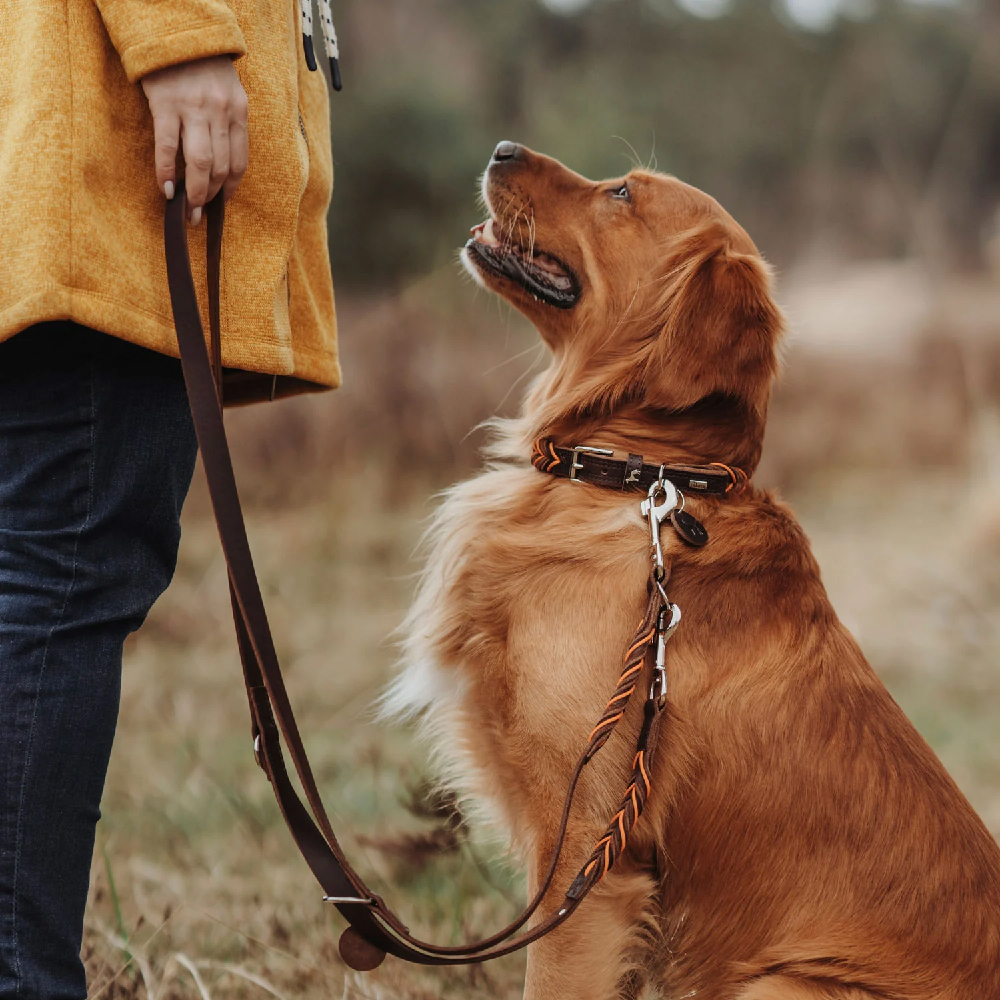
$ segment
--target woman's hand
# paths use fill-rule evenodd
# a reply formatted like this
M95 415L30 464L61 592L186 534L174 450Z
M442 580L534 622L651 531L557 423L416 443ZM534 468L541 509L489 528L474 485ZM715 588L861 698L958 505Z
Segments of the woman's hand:
M141 81L153 117L155 136L155 167L158 185L168 199L174 196L177 151L183 146L186 189L191 223L200 223L203 207L222 188L227 199L232 195L246 170L248 158L247 117L248 101L229 56L217 56L172 66L147 75Z

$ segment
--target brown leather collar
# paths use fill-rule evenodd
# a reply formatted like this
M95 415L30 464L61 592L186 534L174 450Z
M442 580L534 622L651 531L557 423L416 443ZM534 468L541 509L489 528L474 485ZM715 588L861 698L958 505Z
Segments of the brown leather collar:
M546 438L538 438L532 446L531 463L541 471L578 482L625 491L647 491L661 476L679 489L711 496L724 496L735 490L740 491L748 484L748 477L744 471L717 462L705 467L671 466L644 462L643 456L629 453L626 458L616 458L615 450L588 446L563 447Z

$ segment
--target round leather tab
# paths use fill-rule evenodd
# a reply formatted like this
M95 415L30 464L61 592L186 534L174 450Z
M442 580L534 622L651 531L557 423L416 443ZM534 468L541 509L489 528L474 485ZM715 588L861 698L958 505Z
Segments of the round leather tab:
M682 510L675 510L670 515L671 523L681 538L688 544L694 547L702 547L708 542L709 538L707 530L694 516Z
M371 971L379 967L386 957L386 952L366 940L352 928L348 927L342 934L339 940L339 950L341 957L347 966L356 971L361 972Z

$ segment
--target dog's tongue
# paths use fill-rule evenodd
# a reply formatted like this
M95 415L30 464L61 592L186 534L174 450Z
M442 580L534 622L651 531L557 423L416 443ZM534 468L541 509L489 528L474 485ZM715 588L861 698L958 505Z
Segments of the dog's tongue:
M564 276L565 272L555 261L543 254L538 254L531 258L532 265L537 269L548 273L553 276Z
M561 266L553 259L542 252L532 257L530 262L533 269L544 273L554 287L569 291L572 287L572 281Z

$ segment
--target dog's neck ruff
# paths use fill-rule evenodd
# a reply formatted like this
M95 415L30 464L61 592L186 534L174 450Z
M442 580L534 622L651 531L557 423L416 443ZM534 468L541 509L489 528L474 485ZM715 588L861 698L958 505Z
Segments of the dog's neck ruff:
M644 462L642 455L627 453L627 457L617 457L613 449L588 446L560 446L547 438L539 438L532 445L531 464L541 471L573 481L624 491L646 491L656 482L664 478L679 489L698 494L720 497L735 491L742 491L750 479L743 470L716 462L708 466L672 466Z

